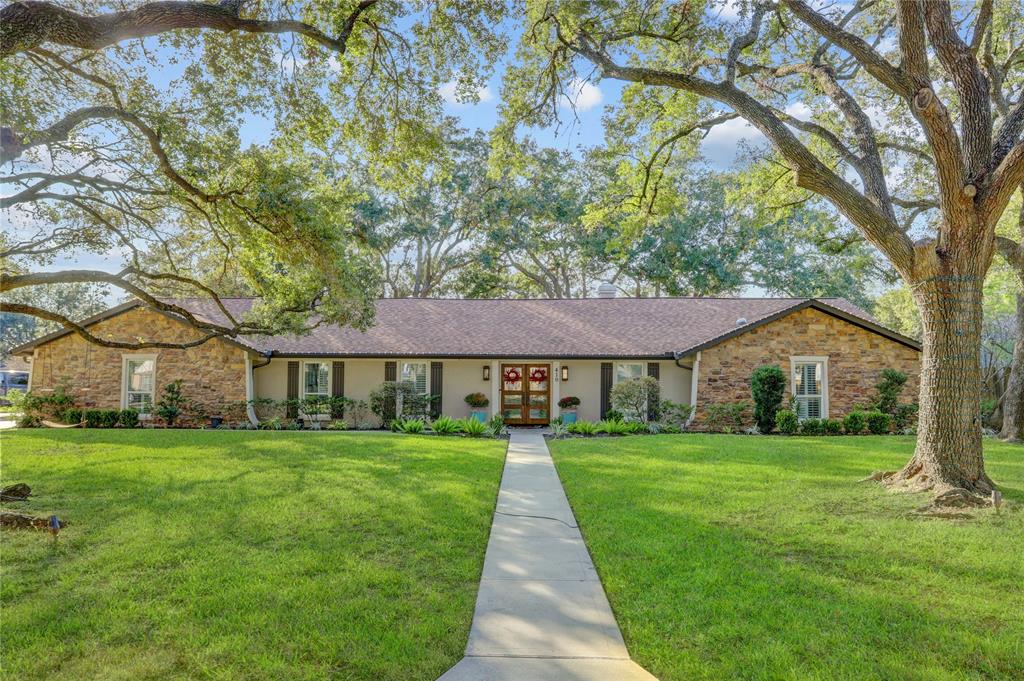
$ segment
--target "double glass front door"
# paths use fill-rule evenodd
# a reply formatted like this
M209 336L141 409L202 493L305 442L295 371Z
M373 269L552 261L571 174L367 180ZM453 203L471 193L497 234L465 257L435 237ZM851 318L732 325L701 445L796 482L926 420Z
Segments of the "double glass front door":
M547 425L550 421L550 372L551 368L549 364L518 363L501 365L501 413L507 425Z

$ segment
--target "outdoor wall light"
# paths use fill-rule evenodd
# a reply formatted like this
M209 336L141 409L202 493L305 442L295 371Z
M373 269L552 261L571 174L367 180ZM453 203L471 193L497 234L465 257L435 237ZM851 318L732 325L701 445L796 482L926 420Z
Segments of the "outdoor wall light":
M569 371L567 366L561 366L561 381L566 382L569 380Z
M490 366L488 365L483 365L483 380L485 381L489 381L490 379Z

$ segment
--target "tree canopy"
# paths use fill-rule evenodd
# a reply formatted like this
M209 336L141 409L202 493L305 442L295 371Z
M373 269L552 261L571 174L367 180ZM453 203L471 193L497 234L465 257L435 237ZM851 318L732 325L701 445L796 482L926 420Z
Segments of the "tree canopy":
M0 104L4 112L0 158L9 170L0 177L7 228L0 242L0 294L46 285L101 283L184 317L207 337L253 332L300 331L323 320L363 326L370 322L376 269L366 242L354 227L353 208L362 195L341 170L345 158L362 157L373 176L397 186L413 183L448 153L442 135L440 84L457 79L468 83L485 71L501 45L491 31L492 9L483 2L398 3L372 0L272 4L242 1L141 3L128 9L85 0L76 3L18 2L0 8ZM165 292L218 299L219 291L194 273L213 270L218 261L235 272L235 284L259 296L260 304L246 318L236 319L222 305L223 321L199 319L162 296ZM96 344L142 347L148 344L97 338L57 309L7 297L3 308L70 327ZM124 257L122 269L58 269L64 258L86 259L88 254ZM198 243L204 263L189 257Z

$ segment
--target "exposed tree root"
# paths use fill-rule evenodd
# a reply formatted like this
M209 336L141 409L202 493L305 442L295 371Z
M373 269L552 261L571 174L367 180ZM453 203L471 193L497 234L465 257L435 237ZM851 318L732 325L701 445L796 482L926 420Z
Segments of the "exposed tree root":
M0 511L0 526L15 529L24 529L28 528L44 530L49 528L50 519L46 516L37 516L20 512L8 511ZM68 521L58 520L60 530L68 525Z
M7 486L0 489L0 501L25 501L31 494L31 489L26 483L19 483Z
M973 483L962 481L951 482L943 480L923 466L913 460L903 469L898 471L875 471L860 482L878 482L892 491L915 493L930 491L936 495L930 503L917 509L917 513L939 518L960 519L973 517L967 510L989 507L996 505L997 498L1001 498L990 478L984 474Z

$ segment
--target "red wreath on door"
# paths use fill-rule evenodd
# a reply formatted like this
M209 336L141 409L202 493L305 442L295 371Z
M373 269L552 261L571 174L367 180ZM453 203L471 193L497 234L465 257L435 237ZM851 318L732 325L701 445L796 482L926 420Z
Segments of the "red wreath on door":
M514 367L509 367L504 372L504 379L506 382L513 383L520 381L522 374L518 369Z
M544 382L547 378L547 371L542 368L536 368L531 371L530 376L530 380L533 382Z

